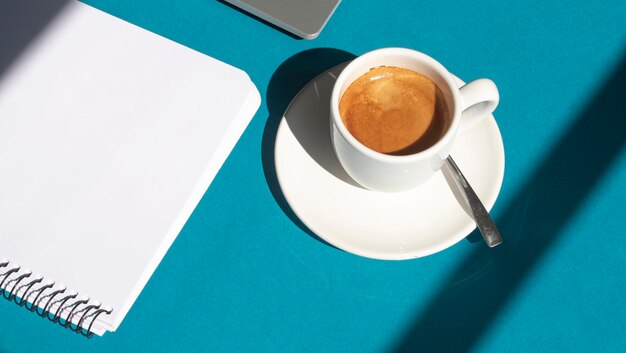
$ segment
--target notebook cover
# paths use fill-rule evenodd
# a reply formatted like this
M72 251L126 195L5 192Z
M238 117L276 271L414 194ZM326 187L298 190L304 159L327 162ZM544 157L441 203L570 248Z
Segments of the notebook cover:
M71 1L0 76L0 256L31 271L112 308L112 314L99 317L93 328L98 333L117 328L218 171L260 104L260 94L243 71L116 18L82 3Z

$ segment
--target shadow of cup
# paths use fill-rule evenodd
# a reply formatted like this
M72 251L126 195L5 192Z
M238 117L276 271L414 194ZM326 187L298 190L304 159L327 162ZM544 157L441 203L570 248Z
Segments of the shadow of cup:
M315 96L306 96L307 99L298 100L298 104L293 104L288 107L284 115L287 125L302 147L315 162L336 178L355 187L364 188L350 177L340 163L334 151L331 136L331 122L329 110L331 94L337 77L348 63L344 63L331 68L316 78L311 83L315 92Z
M354 59L355 55L345 51L331 48L317 48L304 51L294 55L281 64L273 74L267 87L266 98L269 114L263 133L261 153L264 172L268 186L275 200L283 212L302 230L315 239L327 244L304 225L290 208L279 186L276 174L274 157L275 141L279 125L288 108L290 113L285 117L289 127L300 143L310 156L325 169L342 180L356 184L342 168L335 156L330 139L329 99L332 88L325 87L325 91L320 93L320 100L310 106L288 107L300 90L312 80L329 69ZM322 95L326 97L324 103ZM317 118L310 119L311 115Z

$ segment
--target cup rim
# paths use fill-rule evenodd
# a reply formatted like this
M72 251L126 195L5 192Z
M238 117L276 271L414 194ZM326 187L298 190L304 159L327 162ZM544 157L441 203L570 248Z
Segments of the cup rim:
M449 143L456 133L459 125L461 112L460 107L461 98L457 86L453 80L451 75L445 67L433 58L426 54L412 49L397 47L388 47L367 52L352 60L342 71L336 80L331 95L331 113L334 124L341 135L353 148L367 156L374 159L392 163L410 162L429 158L436 154ZM437 71L444 80L453 98L453 102L451 123L448 129L436 143L424 150L416 153L405 155L391 155L378 152L366 146L355 138L348 130L344 124L339 111L340 89L344 84L347 79L348 73L361 65L362 62L373 57L382 57L396 55L407 56L426 63Z

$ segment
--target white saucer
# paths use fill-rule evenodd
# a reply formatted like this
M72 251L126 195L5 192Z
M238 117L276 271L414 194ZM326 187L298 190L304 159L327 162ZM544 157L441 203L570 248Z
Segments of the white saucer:
M285 198L294 212L307 227L321 238L340 249L362 256L379 259L394 260L410 259L430 255L454 245L475 229L475 223L465 210L455 185L445 167L426 183L414 190L402 193L381 193L364 189L348 176L339 163L332 148L330 137L329 101L334 81L346 64L331 69L318 76L302 89L291 103L280 122L275 141L275 165L277 178ZM504 152L502 140L497 124L493 116L489 116L462 135L457 137L451 154L488 210L494 205L503 181L504 165ZM464 83L455 77L459 86Z

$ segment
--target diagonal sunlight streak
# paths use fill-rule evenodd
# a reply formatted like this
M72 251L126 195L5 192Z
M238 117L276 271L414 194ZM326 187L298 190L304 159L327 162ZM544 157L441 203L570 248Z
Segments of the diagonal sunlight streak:
M479 246L464 260L457 267L443 283L449 283L437 292L391 351L396 352L467 352L472 350L526 278L560 236L564 228L623 150L626 140L626 57L624 57L606 83L569 128L534 173L517 193L497 221L506 241L498 248L488 249L484 246ZM482 267L479 275L459 280L468 274L468 269ZM581 166L581 160L585 160L588 165Z

